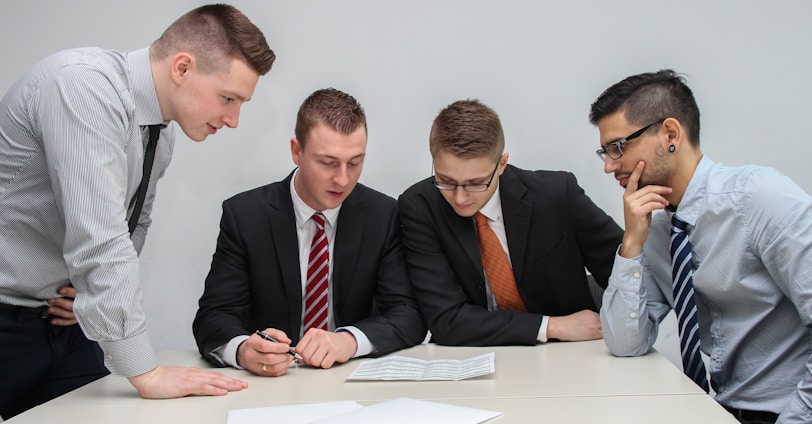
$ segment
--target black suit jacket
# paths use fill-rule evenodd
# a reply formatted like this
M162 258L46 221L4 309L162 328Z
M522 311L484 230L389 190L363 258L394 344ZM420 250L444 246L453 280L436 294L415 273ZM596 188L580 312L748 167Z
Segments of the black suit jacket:
M561 316L587 309L598 311L587 281L586 268L592 273L597 283L605 288L611 271L616 251L623 233L614 221L590 200L571 173L547 171L526 171L509 165L498 181L508 246L518 290L528 309L528 313L501 310L488 312L484 277L474 219L458 216L429 178L415 184L399 197L399 209L407 255L407 262L414 293L435 342L448 345L535 345L542 315Z
M285 331L295 345L298 341L302 312L302 287L296 226L290 189L291 174L284 180L239 194L225 201L217 246L192 328L201 354L217 365L223 365L209 354L236 336L251 334L256 330L271 327ZM425 338L426 328L415 302L406 273L401 228L397 216L397 205L394 199L359 184L343 203L338 217L333 254L333 311L336 327L354 325L364 332L376 349L373 355L380 355L418 344Z

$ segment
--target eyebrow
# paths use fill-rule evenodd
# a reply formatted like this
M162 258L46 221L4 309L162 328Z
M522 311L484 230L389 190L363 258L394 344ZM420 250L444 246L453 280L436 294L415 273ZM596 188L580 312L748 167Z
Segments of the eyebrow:
M318 154L314 155L318 158L327 159L337 160L341 160L341 158L332 155L326 154ZM365 157L365 153L361 153L348 159L348 161Z
M235 92L228 90L224 90L224 95L228 96L229 97L235 98L242 102L247 102L251 101L251 98L246 98L239 94Z

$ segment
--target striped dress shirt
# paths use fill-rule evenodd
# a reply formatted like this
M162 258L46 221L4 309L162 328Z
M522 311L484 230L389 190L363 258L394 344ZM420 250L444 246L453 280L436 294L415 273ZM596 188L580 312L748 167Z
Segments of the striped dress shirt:
M138 254L143 244L155 195L155 184L169 164L174 144L172 127L162 130L148 191L137 229L131 239L127 226L131 201L141 180L144 147L147 141L146 125L164 123L154 85L147 47L131 53L89 48L58 52L42 60L12 86L0 102L0 303L33 307L45 305L48 298L58 297L57 290L71 283L77 290L74 308L79 324L88 338L98 341L105 354L105 364L114 373L127 376L139 375L156 367L156 361L146 329L139 276Z

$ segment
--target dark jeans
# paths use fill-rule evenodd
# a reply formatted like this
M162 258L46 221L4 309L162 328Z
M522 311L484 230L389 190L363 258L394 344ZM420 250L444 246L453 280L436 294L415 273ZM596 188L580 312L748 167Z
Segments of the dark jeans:
M779 415L771 412L743 410L728 407L724 407L741 423L746 424L772 424L776 422Z
M109 374L104 365L102 352L97 343L90 341L86 338L78 325L68 326L51 326L48 318L42 318L41 309L13 307L6 305L0 305L0 417L8 419L24 411Z

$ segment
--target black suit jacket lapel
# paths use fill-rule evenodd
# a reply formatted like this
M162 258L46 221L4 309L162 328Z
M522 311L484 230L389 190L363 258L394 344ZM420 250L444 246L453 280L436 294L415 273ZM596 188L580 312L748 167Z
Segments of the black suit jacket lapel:
M474 220L470 217L463 217L459 216L440 193L435 190L440 198L441 206L447 227L451 235L457 239L466 255L476 270L477 274L481 279L475 283L484 284L484 271L479 250L479 244L476 232ZM457 260L454 257L449 260ZM463 278L462 284L466 283Z
M511 262L517 287L520 287L528 239L532 214L532 205L523 200L527 191L526 187L508 165L499 182L503 216L508 246L510 252Z
M269 204L271 211L269 215L269 224L272 230L271 236L277 253L279 264L283 278L282 284L289 309L290 329L288 333L291 338L298 339L298 335L302 317L302 288L297 229L290 190L291 174L280 185L278 190L272 191L269 196Z
M353 277L359 256L363 254L362 245L366 210L363 197L358 190L354 190L343 203L339 213L333 251L334 260L333 265L333 312L336 326L344 325L341 315L341 306L352 291Z

